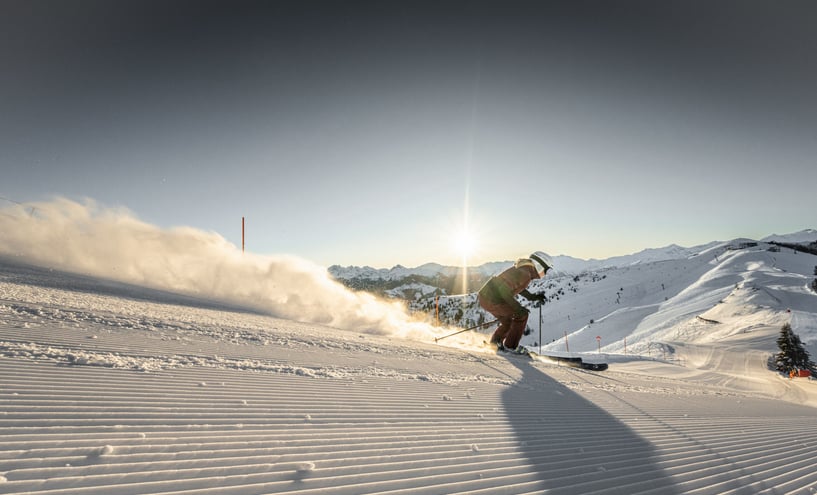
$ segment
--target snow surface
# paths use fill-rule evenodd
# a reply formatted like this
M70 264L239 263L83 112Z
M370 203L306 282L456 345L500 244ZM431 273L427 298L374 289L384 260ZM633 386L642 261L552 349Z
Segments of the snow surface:
M571 351L610 360L609 371L595 373L515 356L497 355L479 347L483 335L469 332L434 345L434 337L456 330L415 321L397 305L347 291L308 263L289 257L242 256L216 235L188 229L163 230L137 221L130 214L59 201L0 215L0 493L65 494L459 494L721 493L817 494L813 456L817 445L817 382L805 379L790 380L766 368L780 326L788 321L805 342L817 341L817 296L808 290L817 256L716 243L689 257L606 269L607 278L583 279L581 289L545 306L554 324L595 315L595 321L569 333ZM561 339L550 344L553 352L564 352ZM602 355L594 337L604 333Z

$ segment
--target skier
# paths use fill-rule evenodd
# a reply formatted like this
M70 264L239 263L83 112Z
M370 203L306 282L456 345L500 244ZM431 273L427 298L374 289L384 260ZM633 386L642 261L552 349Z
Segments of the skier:
M501 350L508 349L518 353L525 353L525 349L519 343L526 327L529 310L523 306L516 300L515 296L520 295L533 302L545 302L545 294L532 294L526 289L532 280L544 277L552 263L549 256L541 251L537 251L528 258L521 258L511 267L488 280L478 293L479 305L498 319L499 325L491 338L491 343L495 345Z

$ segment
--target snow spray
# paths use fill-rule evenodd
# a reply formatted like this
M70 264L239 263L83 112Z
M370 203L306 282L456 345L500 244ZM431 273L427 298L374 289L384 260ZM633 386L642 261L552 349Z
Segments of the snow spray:
M218 234L189 227L161 228L139 220L127 209L102 207L90 200L81 203L66 199L56 199L50 202L19 204L0 210L0 255L29 264L222 302L279 317L366 333L429 341L448 330L414 319L401 303L386 301L366 292L353 292L331 278L325 268L295 256L247 254Z

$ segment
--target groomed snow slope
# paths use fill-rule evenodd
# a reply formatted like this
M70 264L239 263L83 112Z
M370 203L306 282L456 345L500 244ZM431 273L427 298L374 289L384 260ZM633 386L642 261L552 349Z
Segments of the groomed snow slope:
M754 349L750 334L738 334L728 343L688 342L678 353L693 367L628 357L617 358L606 373L592 373L547 363L284 320L157 291L4 262L0 272L0 493L63 494L334 494L639 494L809 494L817 492L817 475L813 458L817 445L814 381L784 379L764 368L759 355L741 351ZM749 368L752 377L742 383L740 376ZM805 310L792 317L811 317Z
M743 334L771 328L775 335L786 321L790 322L805 343L817 343L817 295L807 287L815 277L811 275L817 263L817 256L790 251L770 252L767 244L737 249L734 242L718 244L690 257L607 269L597 274L594 279L580 281L578 289L546 304L543 313L545 349L552 351L565 351L563 332L567 331L570 350L581 352L597 351L601 336L602 353L625 354L625 340L628 353L654 356L661 352L661 343L680 342L717 343ZM763 344L767 353L775 350L774 336ZM539 336L535 332L522 341L531 346ZM528 325L538 329L537 314L533 311Z

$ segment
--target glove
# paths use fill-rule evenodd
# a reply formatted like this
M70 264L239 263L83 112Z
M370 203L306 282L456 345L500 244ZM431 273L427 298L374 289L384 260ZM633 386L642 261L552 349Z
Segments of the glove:
M537 302L541 304L546 302L547 298L543 293L533 294L527 291L528 290L524 290L519 294L527 299L532 302Z

